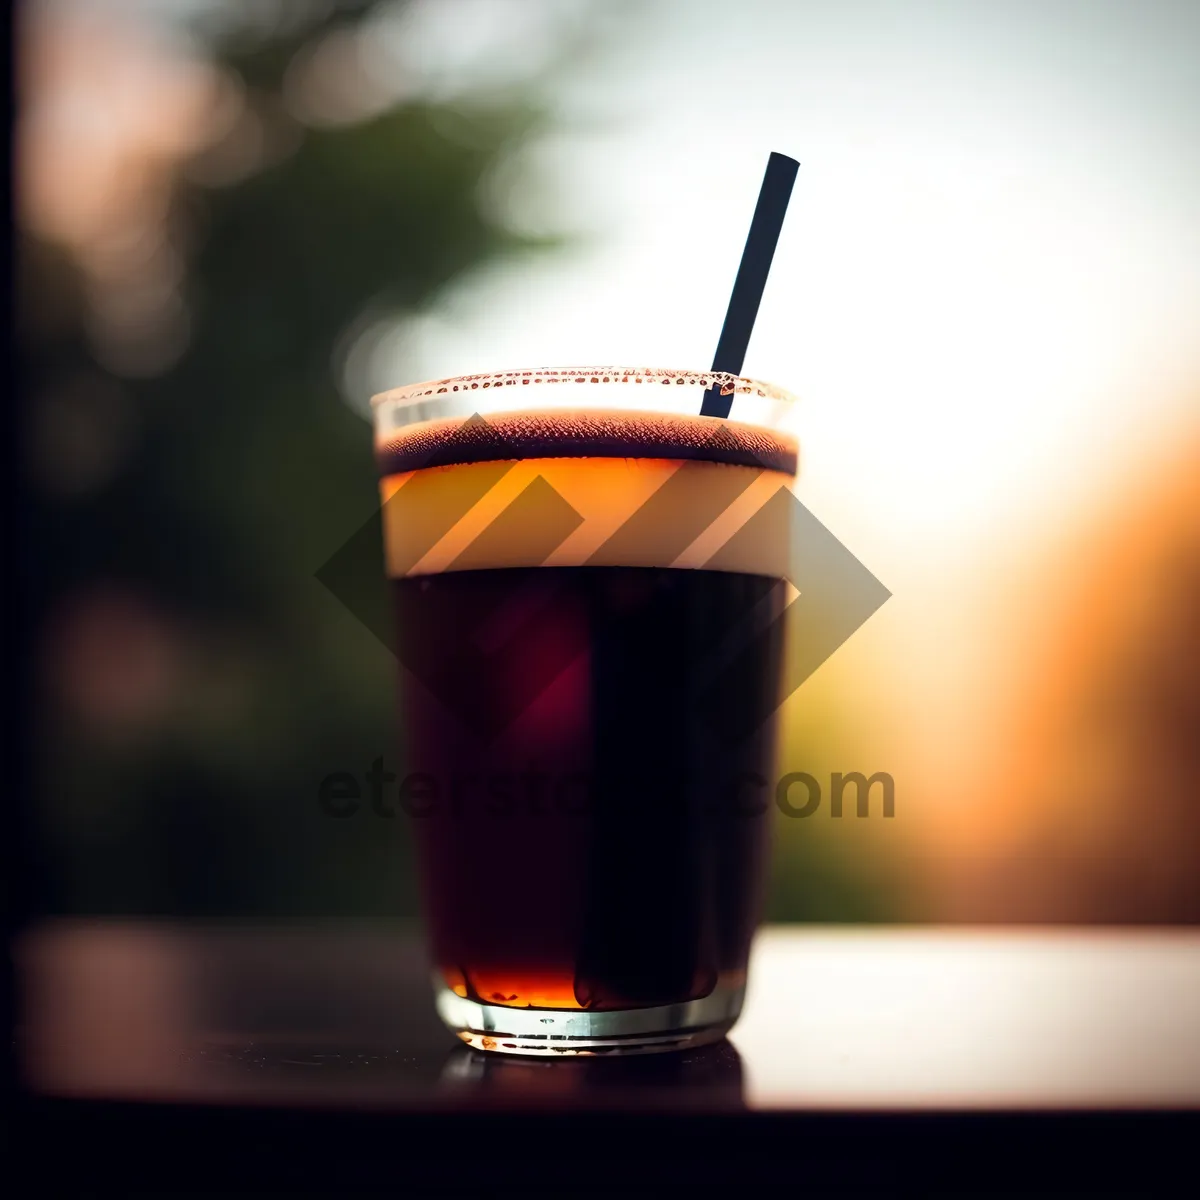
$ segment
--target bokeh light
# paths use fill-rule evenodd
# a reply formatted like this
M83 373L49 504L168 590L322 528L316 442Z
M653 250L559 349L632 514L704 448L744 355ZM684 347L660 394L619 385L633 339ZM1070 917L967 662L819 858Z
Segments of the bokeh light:
M17 192L30 471L45 521L48 726L79 789L89 777L137 828L172 754L174 787L246 798L260 832L211 816L211 838L282 845L278 814L303 803L317 758L364 752L390 721L386 656L320 593L311 573L366 516L371 494L367 399L386 386L466 372L596 361L690 368L709 364L767 153L779 149L803 164L745 367L801 396L801 498L894 595L788 704L787 769L889 771L897 781L895 820L783 823L771 911L784 919L1200 920L1199 627L1200 496L1200 8L1180 0L979 4L666 0L650 5L471 0L368 4L96 3L63 0L21 8ZM327 831L297 818L291 873L311 870L314 907L401 905L365 829L330 848ZM275 879L229 900L270 910Z

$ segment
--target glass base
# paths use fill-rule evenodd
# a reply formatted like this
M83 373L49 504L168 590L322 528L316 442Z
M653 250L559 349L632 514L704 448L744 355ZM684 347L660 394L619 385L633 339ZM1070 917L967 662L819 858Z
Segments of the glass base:
M435 982L437 1012L445 1024L467 1045L488 1052L552 1057L642 1054L688 1049L720 1040L736 1022L742 1007L744 987L721 985L703 999L658 1007L599 1012L538 1008L515 1008L481 1003L459 996L439 980Z

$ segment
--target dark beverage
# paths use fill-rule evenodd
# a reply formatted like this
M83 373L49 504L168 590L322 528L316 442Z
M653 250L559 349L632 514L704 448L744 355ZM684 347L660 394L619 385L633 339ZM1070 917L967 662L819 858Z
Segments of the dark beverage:
M736 1018L762 899L782 654L776 618L787 600L773 547L751 544L725 563L714 552L730 534L704 538L739 502L748 512L795 474L795 443L761 428L708 418L608 411L555 412L417 423L381 439L385 523L402 677L400 713L406 771L399 794L414 827L431 952L442 993L441 1014L470 1044L521 1051L664 1048L718 1037ZM749 620L757 633L728 650L731 636Z
M708 996L719 983L740 987L758 914L774 736L769 723L753 737L728 742L722 737L723 705L739 698L715 695L698 675L715 642L749 609L764 602L782 611L782 583L768 578L715 571L609 567L485 569L394 582L400 655L419 675L402 698L409 768L432 782L414 820L435 964L458 994L484 1003L601 1010L679 1003ZM463 631L479 629L517 595L544 642L566 650L564 668L504 731L493 734L491 700L509 694L531 668L519 631L511 654L497 653L478 677L454 679ZM740 665L745 689L772 696L778 689L779 652L766 640ZM472 723L463 722L455 691L474 688Z

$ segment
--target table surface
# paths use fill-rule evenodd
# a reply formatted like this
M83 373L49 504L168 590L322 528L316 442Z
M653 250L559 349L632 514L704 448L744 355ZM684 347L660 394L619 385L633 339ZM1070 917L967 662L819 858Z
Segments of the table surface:
M436 1019L420 940L410 931L338 929L215 930L114 924L50 924L26 937L17 950L27 1014L23 1045L28 1077L39 1092L81 1096L402 1107L504 1101L583 1105L646 1102L760 1109L1132 1108L1200 1106L1200 932L984 931L778 927L763 930L756 944L745 1011L727 1044L705 1051L633 1059L556 1061L479 1055L458 1044Z
M1176 1124L1149 1160L1131 1149L1128 1121L1185 1120L1191 1140L1200 1108L1200 932L779 927L763 931L756 944L745 1013L726 1043L692 1052L612 1059L543 1060L481 1055L459 1044L435 1017L421 941L412 930L341 928L210 929L118 923L43 924L17 942L15 958L25 1018L17 1041L26 1084L37 1102L64 1105L114 1155L123 1135L142 1144L165 1101L211 1112L353 1114L359 1139L373 1117L394 1137L399 1117L459 1121L490 1114L544 1114L537 1128L583 1114L594 1132L605 1114L724 1124L747 1118L778 1131L780 1118L874 1120L872 1143L881 1154L896 1120L911 1122L892 1149L911 1163L930 1161L913 1132L926 1117L990 1120L993 1158L1039 1137L1065 1170L1078 1170L1078 1145L1097 1145L1096 1123L1120 1119L1129 1172L1183 1150ZM1053 1135L1037 1132L1059 1118L1093 1122L1073 1135L1061 1121ZM947 1140L931 1132L926 1147L945 1159Z

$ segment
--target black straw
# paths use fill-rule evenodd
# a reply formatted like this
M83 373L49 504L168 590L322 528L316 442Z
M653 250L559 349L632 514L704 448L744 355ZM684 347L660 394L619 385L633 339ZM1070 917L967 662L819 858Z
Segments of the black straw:
M713 371L740 374L799 165L797 161L773 151L769 158L712 366ZM714 385L705 392L701 415L728 418L733 396L721 396L719 386Z

